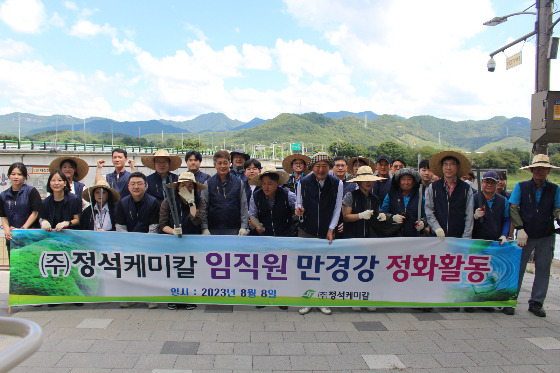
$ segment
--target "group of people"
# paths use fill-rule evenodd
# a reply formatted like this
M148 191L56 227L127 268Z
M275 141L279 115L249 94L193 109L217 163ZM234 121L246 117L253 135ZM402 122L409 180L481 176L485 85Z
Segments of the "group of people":
M517 229L517 244L523 248L519 285L520 289L527 262L535 251L535 279L528 310L541 318L547 315L543 309L554 248L554 220L560 218L560 188L547 180L547 175L553 167L546 155L536 155L531 165L524 167L532 172L532 180L517 183L510 196L506 190L507 175L488 170L482 177L480 191L474 188L470 161L463 154L453 151L443 151L420 163L418 171L407 166L404 160L381 155L374 161L360 156L349 158L318 152L311 157L301 154L291 154L283 160L281 171L273 165L264 166L242 150L214 152L213 161L216 173L212 176L201 171L202 155L194 150L184 155L188 171L176 174L182 163L182 158L159 149L154 155L141 157L142 164L155 172L147 176L135 170L134 161L128 160L126 149L114 149L112 153L113 172L103 175L104 160L98 160L95 185L87 188L81 182L90 170L88 164L78 157L63 156L51 161L47 188L49 196L42 201L37 190L26 184L27 170L23 163L13 163L8 170L11 187L0 194L0 214L8 248L12 237L11 229L41 228L47 231L69 229L147 233L258 236L277 236L327 239L329 244L336 239L400 236L408 237L471 238L506 242ZM303 306L298 312L305 315L312 309ZM505 308L504 313L514 315L514 308ZM321 312L331 314L330 308L322 307ZM131 172L124 169L128 162Z

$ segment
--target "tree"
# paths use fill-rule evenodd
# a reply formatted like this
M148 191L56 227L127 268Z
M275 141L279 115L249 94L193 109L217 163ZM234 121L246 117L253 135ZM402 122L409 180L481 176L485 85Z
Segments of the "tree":
M362 156L367 156L371 153L367 149L362 146L356 145L343 141L338 141L336 142L332 142L328 147L328 151L331 155L335 156L354 157L359 155Z

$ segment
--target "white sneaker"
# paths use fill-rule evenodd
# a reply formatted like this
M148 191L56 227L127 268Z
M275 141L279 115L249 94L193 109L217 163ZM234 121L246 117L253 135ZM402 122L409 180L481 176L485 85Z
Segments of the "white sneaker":
M153 309L158 308L158 304L156 303L148 303L148 309Z
M329 309L331 308L325 307L320 307L320 311L324 314L327 315L329 315L333 312Z
M360 312L361 311L361 307L352 307L352 310L356 312Z
M366 307L367 311L373 312L376 311L376 307L367 307L367 309Z
M310 312L311 311L311 307L303 307L299 309L299 313L302 315L304 315Z

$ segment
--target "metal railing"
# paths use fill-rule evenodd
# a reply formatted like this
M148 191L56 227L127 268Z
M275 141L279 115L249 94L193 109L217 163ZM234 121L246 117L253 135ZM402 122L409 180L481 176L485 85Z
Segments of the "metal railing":
M0 317L0 334L5 335L23 338L5 351L0 352L0 373L8 372L29 357L38 350L42 343L43 339L42 330L40 326L33 322L28 320L4 317Z

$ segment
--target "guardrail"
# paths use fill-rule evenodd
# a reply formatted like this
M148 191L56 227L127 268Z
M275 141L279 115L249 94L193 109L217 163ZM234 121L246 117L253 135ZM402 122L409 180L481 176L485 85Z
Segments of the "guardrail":
M0 334L23 338L5 351L0 352L0 373L8 372L29 357L38 350L42 343L43 339L42 331L41 327L32 321L14 318L0 317Z

